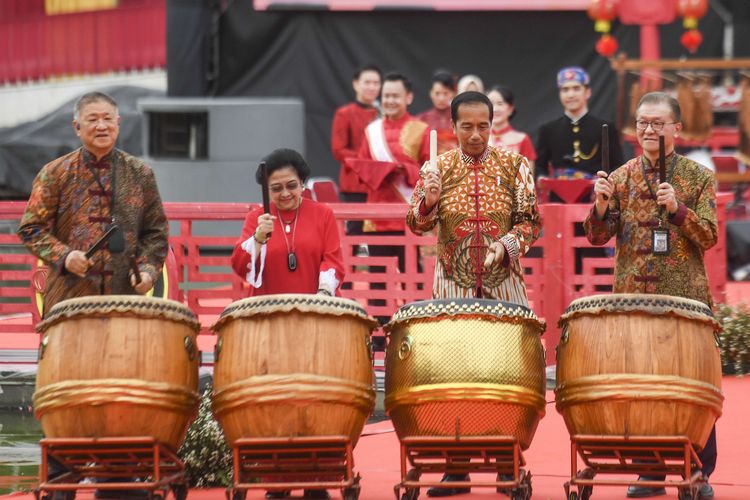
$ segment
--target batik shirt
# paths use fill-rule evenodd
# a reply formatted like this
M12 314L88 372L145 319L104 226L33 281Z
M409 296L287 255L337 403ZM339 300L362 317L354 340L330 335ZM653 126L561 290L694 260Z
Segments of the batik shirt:
M439 200L430 213L424 213L424 179L419 179L411 198L411 205L406 218L407 224L414 233L422 233L438 225L438 255L433 286L433 298L468 298L480 296L524 305L528 305L520 257L528 252L542 229L536 199L533 177L525 157L502 149L490 147L477 159L456 149L439 156L436 162L442 178L442 188ZM499 240L506 249L504 261L484 269L483 265L489 245ZM422 168L423 175L430 165L426 164Z
M129 280L130 258L135 257L139 270L148 273L155 282L160 272L167 253L168 225L152 170L139 159L116 149L98 161L86 150L81 148L45 165L34 180L30 197L19 227L18 234L25 246L50 267L45 289L45 313L60 300L89 295L118 294L135 294ZM104 234L114 219L115 223L122 229L125 244L123 253L111 254L106 245L92 256L94 264L83 279L64 270L65 257L73 250L86 251ZM112 204L112 181L114 170L116 193ZM92 171L100 178L98 183Z
M603 219L599 221L593 208L584 223L587 238L593 245L604 245L612 236L616 236L614 293L664 294L697 300L711 306L712 302L704 261L704 252L717 243L717 223L714 174L704 166L677 154L672 154L666 158L666 180L674 187L679 210L673 215L667 215L666 209L660 210L655 197L659 182L659 173L644 156L632 159L611 174L610 179L614 184L615 190ZM652 232L661 222L661 227L669 230L669 255L654 255L652 251Z

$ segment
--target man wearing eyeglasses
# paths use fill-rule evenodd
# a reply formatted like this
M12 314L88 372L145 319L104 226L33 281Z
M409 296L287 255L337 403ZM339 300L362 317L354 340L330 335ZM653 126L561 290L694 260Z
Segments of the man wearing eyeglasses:
M631 160L610 174L600 170L594 187L595 203L584 223L587 238L594 245L604 245L611 237L616 236L614 293L664 294L692 299L713 306L704 261L704 252L716 244L718 235L715 193L715 179L712 170L674 152L675 140L682 128L680 106L676 99L664 93L652 92L642 97L637 108L636 117L637 140L643 149L642 156ZM704 449L699 454L706 480L714 470L717 454L714 428ZM664 488L630 486L627 497L640 498L666 494ZM659 136L664 136L665 154L664 169L665 179L660 179L659 150ZM700 490L701 498L713 498L713 488L706 482ZM642 479L664 480L663 476Z
M34 180L30 197L19 227L18 234L25 246L49 267L44 294L45 315L55 303L66 299L89 295L144 294L150 290L158 277L167 254L168 225L152 170L139 159L115 148L120 128L120 118L115 101L105 93L93 92L81 96L74 108L73 129L83 146L45 165ZM108 244L91 255L85 254L114 225L118 227ZM138 278L134 273L137 266Z

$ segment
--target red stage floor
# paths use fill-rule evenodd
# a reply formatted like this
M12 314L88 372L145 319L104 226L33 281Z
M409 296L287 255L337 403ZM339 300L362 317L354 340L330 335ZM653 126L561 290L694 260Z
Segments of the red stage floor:
M723 390L725 395L724 414L717 424L719 459L716 472L711 479L718 500L750 500L750 467L747 456L750 446L750 435L747 422L750 414L750 378L724 377ZM540 424L531 447L526 453L527 469L531 471L533 478L533 499L564 499L563 483L569 478L569 443L568 434L562 419L555 409L553 401L554 395L550 390L547 395L547 414ZM399 481L399 446L390 422L386 421L368 426L355 451L356 469L362 476L362 493L360 498L364 500L392 500L394 496L392 486ZM592 498L599 500L625 499L624 487L596 487ZM224 491L220 489L206 490L191 490L188 497L192 500L224 499ZM470 494L453 497L458 499L481 497L507 498L487 489L478 489ZM1 497L15 500L32 499L32 495L17 494ZM677 499L676 489L671 489L663 499ZM82 499L94 498L92 493L83 493L76 498ZM261 492L248 495L251 499L263 498ZM423 491L419 498L427 498ZM340 498L337 492L332 498ZM294 496L301 498L301 492Z

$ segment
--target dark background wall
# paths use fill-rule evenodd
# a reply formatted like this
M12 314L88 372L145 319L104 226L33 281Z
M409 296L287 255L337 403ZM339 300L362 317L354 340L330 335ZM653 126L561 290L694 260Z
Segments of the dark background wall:
M330 152L330 127L334 109L352 99L351 76L356 67L370 61L386 71L397 70L408 75L414 82L416 99L410 110L413 114L428 108L430 79L436 68L447 68L459 75L477 73L487 85L501 83L511 86L516 96L515 127L534 134L540 124L561 114L555 83L556 71L566 65L581 65L591 73L593 93L589 106L594 114L614 120L616 81L608 61L594 51L597 35L585 12L513 11L453 12L409 11L340 12L318 11L255 12L249 0L234 1L168 0L168 94L172 96L210 95L221 96L300 96L306 104L306 154L315 174L337 177L338 167ZM750 2L743 0L722 0L735 15L735 57L750 57ZM723 22L711 11L699 23L705 39L697 54L688 57L722 57ZM683 31L680 21L661 28L661 46L664 59L689 56L678 41ZM639 28L615 23L613 29L622 50L631 58L639 55Z

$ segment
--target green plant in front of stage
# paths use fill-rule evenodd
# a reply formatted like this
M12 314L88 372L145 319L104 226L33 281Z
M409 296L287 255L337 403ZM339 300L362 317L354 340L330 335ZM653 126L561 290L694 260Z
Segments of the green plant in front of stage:
M185 464L187 481L191 487L224 487L232 484L232 453L226 442L222 429L213 416L211 408L211 399L212 387L208 385L202 395L197 417L188 430L185 440L179 451L179 455Z
M720 335L720 349L723 371L728 374L744 375L750 373L750 306L742 304L734 308L726 305L718 306L716 316L722 326L723 330Z

